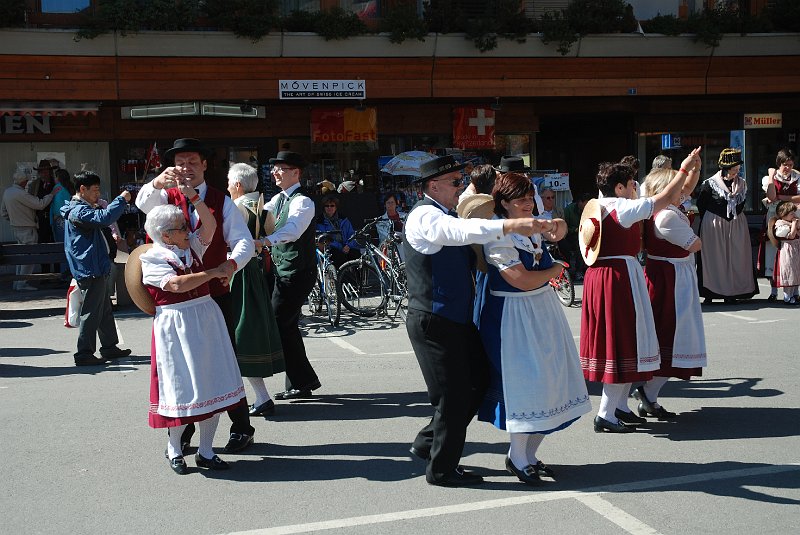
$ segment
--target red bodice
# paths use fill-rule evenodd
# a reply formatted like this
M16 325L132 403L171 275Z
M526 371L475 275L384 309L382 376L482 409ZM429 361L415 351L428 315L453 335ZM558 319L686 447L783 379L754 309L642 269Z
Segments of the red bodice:
M639 253L641 246L641 222L637 222L629 228L625 228L619 223L616 210L612 209L608 216L605 217L602 222L602 231L599 257L616 256L635 256Z
M209 283L205 283L193 289L186 292L180 293L169 292L153 286L145 285L145 287L154 299L156 306L160 306L185 302L202 296L209 295ZM192 273L197 273L204 270L203 265L192 251L194 261L192 266L187 269L183 269L179 266L170 263L173 267L178 275L186 275Z
M654 219L648 219L644 221L644 245L648 255L664 257L665 258L685 258L691 253L683 248L657 236L655 230L656 228Z

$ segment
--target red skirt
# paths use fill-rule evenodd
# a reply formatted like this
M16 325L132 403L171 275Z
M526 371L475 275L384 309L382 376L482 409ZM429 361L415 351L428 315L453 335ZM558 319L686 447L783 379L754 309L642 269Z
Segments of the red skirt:
M653 372L639 372L638 367L635 310L629 276L625 260L621 259L609 259L598 261L586 271L584 281L580 337L580 362L586 380L614 384L647 381L653 377Z
M159 404L159 389L158 370L156 362L155 349L155 340L151 334L151 371L150 394L150 403L148 415L148 423L151 428L164 428L175 427L201 421L209 418L219 412L232 410L242 403L246 404L246 398L242 398L232 405L215 410L211 412L197 415L178 417L170 417L161 415L157 411Z
M661 368L652 374L661 377L671 377L689 380L693 376L702 376L702 368L678 368L672 367L672 358L676 324L675 281L675 268L672 263L663 261L653 261L647 263L644 271L652 306L661 359Z

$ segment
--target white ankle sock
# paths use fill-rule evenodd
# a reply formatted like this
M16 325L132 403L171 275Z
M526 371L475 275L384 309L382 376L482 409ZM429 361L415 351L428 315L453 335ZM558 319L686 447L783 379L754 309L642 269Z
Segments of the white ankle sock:
M254 404L256 407L266 402L271 399L266 386L263 378L259 377L246 377L249 383L255 393L255 397Z
M667 383L669 379L668 377L654 377L643 385L643 389L646 397L654 406L659 407L657 401L661 388Z
M174 459L174 458L182 455L181 444L181 439L183 432L187 426L185 425L168 428L168 439L167 452L169 459Z
M526 467L528 464L526 449L527 443L527 435L523 433L510 433L510 446L508 455L515 467L520 470Z
M210 460L214 455L212 444L219 420L219 413L215 413L212 417L198 423L199 431L199 440L198 453L203 457Z
M536 465L538 461L536 454L539 447L544 439L545 435L538 433L532 433L527 435L526 455L528 464Z

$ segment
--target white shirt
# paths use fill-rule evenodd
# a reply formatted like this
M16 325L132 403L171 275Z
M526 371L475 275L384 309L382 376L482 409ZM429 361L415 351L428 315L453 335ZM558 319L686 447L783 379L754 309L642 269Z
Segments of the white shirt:
M227 258L234 260L239 270L243 268L254 255L254 246L252 236L232 200L225 196L222 215L223 223L222 230L224 239L231 251ZM157 206L168 204L168 195L165 189L158 190L153 186L152 181L143 185L136 198L135 205L146 214ZM195 189L204 201L208 188L207 184L203 182ZM195 210L190 212L192 226L195 227L199 218Z
M313 221L316 211L314 203L310 198L304 195L300 195L291 199L288 210L288 216L285 224L270 235L266 237L271 244L286 243L294 242L299 239ZM300 187L300 183L297 183L286 190L276 195L265 204L264 210L273 212L277 221L278 215L275 211L275 208L281 196L290 197L294 191Z
M417 251L423 254L431 255L440 251L443 246L458 246L470 244L482 244L503 240L503 220L463 219L456 218L447 214L447 209L432 199L436 205L427 205L415 207L409 214L406 221L405 234L407 243Z
M671 205L660 211L654 219L656 236L682 248L688 250L698 238L692 230L688 218L676 207Z
M616 210L618 220L621 226L625 228L629 228L637 222L652 217L653 213L654 204L651 198L630 199L619 197L603 197L598 200L601 206L602 219L608 216L611 211Z

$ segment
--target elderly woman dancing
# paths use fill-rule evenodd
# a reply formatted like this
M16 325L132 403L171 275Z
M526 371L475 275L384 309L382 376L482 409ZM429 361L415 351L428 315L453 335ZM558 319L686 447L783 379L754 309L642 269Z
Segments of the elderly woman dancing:
M689 379L693 376L700 376L707 360L704 330L693 253L701 250L701 241L692 231L688 218L678 208L686 195L693 190L698 180L701 162L698 154L687 166L689 172L684 184L683 195L676 191L667 207L655 213L653 217L644 221L644 242L648 255L644 272L652 307L661 358L660 369L653 372L654 377L637 388L633 394L639 401L638 412L641 417L649 416L664 420L674 419L676 414L668 411L658 403L658 394L670 377ZM671 169L653 169L645 179L646 190L649 195L657 195L666 189L678 172Z
M208 208L192 188L182 184L181 190L193 204L202 223L195 233L187 229L183 212L177 206L167 205L156 207L148 214L145 229L154 242L153 248L141 255L143 283L157 305L153 328L149 425L154 428L169 428L169 440L165 454L173 471L181 475L188 472L181 446L181 434L189 422L199 422L200 440L195 462L198 467L220 470L230 467L213 452L212 444L220 413L244 402L244 387L222 313L209 294L208 282L215 278L228 282L225 272L217 267L204 269L202 259L216 229L215 219Z
M264 378L285 370L285 366L279 332L271 304L261 258L255 253L248 263L233 276L231 287L234 303L234 310L238 318L235 330L235 351L242 376L246 378L256 394L255 401L248 411L251 416L269 416L275 413L275 405L268 392ZM258 181L256 170L248 164L238 163L231 166L228 175L228 190L234 203L242 215L255 242L257 253L263 249L261 234L270 234L272 230L264 231L266 224L274 228L274 218L272 214L263 210L263 198L256 188Z
M566 223L561 219L541 220L541 233L531 235L508 234L502 240L484 245L483 250L488 266L488 294L480 312L479 331L491 363L489 388L485 399L479 410L478 418L509 432L510 446L505 465L508 471L527 484L536 484L541 476L553 477L554 472L537 458L537 450L546 435L565 428L592 409L574 341L562 309L548 283L549 279L558 275L564 267L554 262L542 244L543 239L557 241L567 233ZM493 191L495 214L502 218L533 218L534 188L530 179L523 174L508 173L498 176Z

